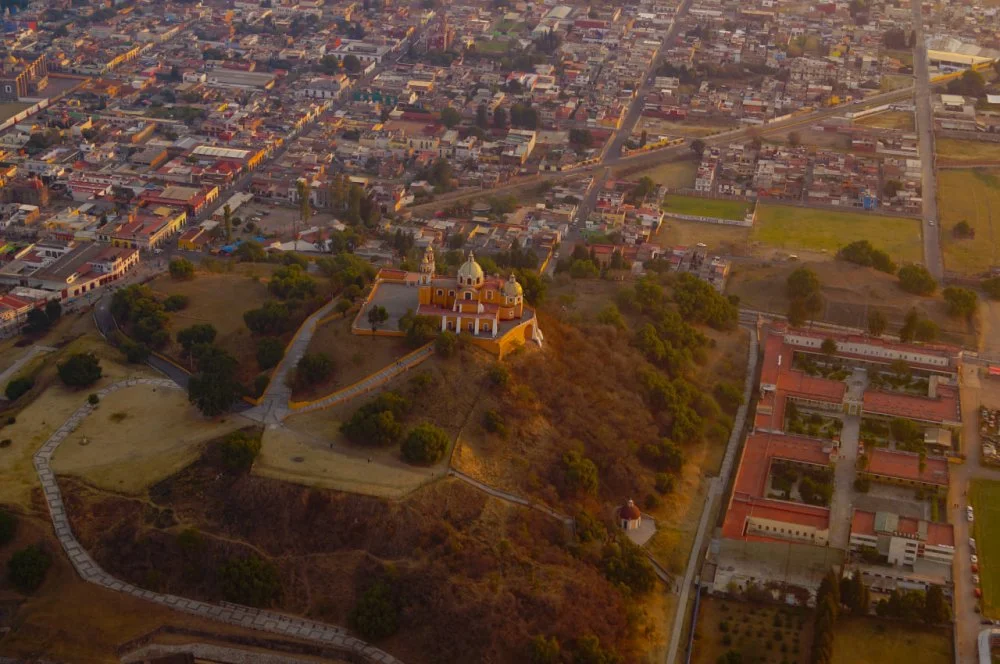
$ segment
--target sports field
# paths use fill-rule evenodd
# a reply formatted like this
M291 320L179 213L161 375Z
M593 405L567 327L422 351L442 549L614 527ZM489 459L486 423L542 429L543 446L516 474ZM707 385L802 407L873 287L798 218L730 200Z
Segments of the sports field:
M945 268L950 271L972 274L982 273L1000 262L1000 170L971 169L967 170L940 170L938 176L938 201ZM975 237L964 239L955 238L951 230L959 221L966 221L975 231Z
M980 479L974 479L970 484L969 495L975 514L975 520L973 524L973 532L976 539L981 579L983 613L991 618L1000 618L1000 482Z
M920 262L922 258L921 230L919 221L907 218L882 216L863 212L842 212L834 210L777 205L764 203L758 206L757 222L752 237L753 241L781 249L826 252L833 256L839 248L856 240L867 239L877 248L884 250L897 262Z
M742 220L750 209L750 203L740 200L722 200L688 196L670 195L665 196L663 210L680 214L703 216L734 220Z
M953 656L951 637L946 631L939 629L928 629L919 625L909 625L870 618L863 618L841 615L836 624L832 664L880 664L890 662L905 662L909 664L951 664Z

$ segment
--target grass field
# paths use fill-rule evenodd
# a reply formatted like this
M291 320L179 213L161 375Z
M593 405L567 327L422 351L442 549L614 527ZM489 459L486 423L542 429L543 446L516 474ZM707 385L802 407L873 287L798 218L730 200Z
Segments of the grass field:
M964 140L945 138L940 138L935 141L936 156L953 161L964 161L972 164L976 163L1000 161L1000 143L995 143L983 141Z
M977 544L978 555L980 559L980 569L983 613L991 618L1000 618L1000 482L978 479L973 479L969 490L970 500L975 512L975 519L973 529Z
M1000 262L1000 176L1000 170L975 170L941 170L938 175L938 205L940 212L941 236L946 270L968 274L980 274ZM951 232L954 225L963 220L968 222L975 231L975 239L956 239Z
M719 253L731 255L746 255L751 229L743 227L699 222L667 218L653 241L662 247L685 246L693 246L699 243L703 243L711 250Z
M648 176L657 184L666 186L671 189L679 189L690 188L694 186L698 163L692 160L672 162L664 162L650 169L633 172L629 169L622 170L628 170L627 177L636 178Z
M664 209L669 212L734 220L742 220L750 209L750 204L740 200L723 200L674 195L668 195L664 201Z
M912 219L883 216L861 212L843 212L832 210L768 204L760 204L758 211L758 219L752 235L753 240L770 246L788 250L805 250L823 252L833 255L839 248L856 240L868 239L874 247L887 251L896 262L920 262L922 258L922 247L920 223Z
M931 630L920 626L841 615L836 624L834 645L833 664L881 664L887 662L904 662L908 664L948 664L954 660L950 634L940 629Z
M895 129L905 131L913 131L915 127L914 118L912 113L897 111L889 111L870 116L857 121L859 125L876 128Z
M486 54L499 55L505 54L509 48L509 42L506 40L477 40L475 43L475 47L477 52Z

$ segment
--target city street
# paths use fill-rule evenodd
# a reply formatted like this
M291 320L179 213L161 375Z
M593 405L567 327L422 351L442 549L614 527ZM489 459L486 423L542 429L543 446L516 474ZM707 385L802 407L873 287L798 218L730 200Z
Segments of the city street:
M928 61L921 11L922 3L913 1L913 26L916 34L913 65L915 81L914 94L915 108L915 118L922 172L922 205L924 256L925 265L934 278L940 282L944 271L939 235L940 228L937 210L937 199L931 89Z

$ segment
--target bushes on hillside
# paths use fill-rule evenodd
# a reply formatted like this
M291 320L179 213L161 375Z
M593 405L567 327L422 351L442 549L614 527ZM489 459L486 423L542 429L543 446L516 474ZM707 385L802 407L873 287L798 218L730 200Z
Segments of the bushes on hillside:
M720 293L707 282L688 272L679 274L674 286L673 297L678 306L678 311L684 320L699 323L704 323L715 329L728 330L736 328L738 311L734 303Z
M401 450L404 459L409 463L427 465L435 463L441 459L447 449L449 442L449 438L446 432L431 423L421 423L411 430L402 444Z
M593 461L585 457L578 450L570 450L563 455L562 459L566 490L570 493L596 495L599 484L599 477L597 468Z
M392 635L399 629L400 608L398 599L394 590L386 580L377 580L362 593L349 614L349 622L351 626L359 635L368 640L379 640Z
M615 584L626 588L632 593L638 595L647 593L654 587L656 579L655 572L641 548L632 543L627 537L620 537L615 541L606 545L603 552L602 561L602 569L608 580Z
M252 554L244 558L232 558L222 564L219 570L219 581L222 592L226 600L255 607L269 607L281 594L281 583L277 568L274 564Z
M334 360L326 353L318 352L304 354L296 364L295 373L295 382L301 386L313 386L324 382L333 375L335 368Z
M188 381L189 401L195 404L205 416L215 416L227 411L235 400L243 394L243 389L236 377L238 362L232 355L215 345L205 344L194 347L193 351L197 371Z
M263 337L257 343L256 359L259 367L262 371L269 369L275 366L283 359L284 353L284 346L278 338L272 337Z
M75 388L89 386L101 378L102 370L98 358L92 353L78 353L71 356L65 361L57 365L58 374L65 385Z
M8 562L8 577L11 584L20 592L26 594L32 593L40 587L52 562L50 554L39 544L29 546L14 553Z
M189 305L190 299L188 296L180 294L175 294L167 297L163 302L164 310L168 312L176 312L184 309Z
M153 348L162 348L169 340L169 334L165 327L169 317L163 305L146 285L132 285L115 292L111 305L111 313L136 341L146 344Z
M953 317L969 318L976 312L978 301L976 293L970 289L959 287L948 287L943 290L942 294L947 305L948 309L948 314Z
M244 321L249 330L255 334L270 335L280 334L288 329L291 323L291 316L287 306L279 302L271 300L266 302L259 308L246 311L243 315Z
M190 261L183 258L176 258L171 260L168 267L171 277L177 280L190 280L194 278L195 274L195 265Z
M909 264L901 267L898 274L899 284L904 291L917 295L926 296L932 295L935 291L937 287L937 283L926 268L920 265L914 264Z
M185 354L190 355L195 347L213 343L217 335L217 330L213 325L206 323L200 323L188 327L178 332L176 337L177 341L182 347Z
M351 441L359 444L384 446L396 442L402 434L402 426L399 420L404 416L410 405L405 398L394 392L384 392L374 400L362 406L345 422L341 426L341 432Z
M308 275L304 269L298 264L291 264L274 270L268 285L270 293L282 299L303 299L313 296L316 292L316 281Z

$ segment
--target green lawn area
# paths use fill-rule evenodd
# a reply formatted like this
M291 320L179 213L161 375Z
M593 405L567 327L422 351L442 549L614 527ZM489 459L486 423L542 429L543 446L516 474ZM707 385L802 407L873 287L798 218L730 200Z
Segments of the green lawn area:
M693 160L672 162L664 162L650 169L629 173L628 177L636 178L648 175L656 184L664 185L671 189L679 189L690 188L694 186L698 163Z
M976 539L981 581L983 614L991 618L1000 618L1000 482L978 479L971 481L969 492L970 500L975 512L973 531Z
M970 274L982 273L1000 262L1000 170L972 169L968 170L940 170L938 176L938 202L945 266L947 270ZM953 226L964 219L975 229L975 237L970 239L956 239L952 233Z
M908 664L951 664L953 656L952 641L949 633L939 628L930 630L918 625L913 626L868 618L859 618L843 615L836 622L833 664L881 664L889 662L904 662Z
M506 40L477 40L475 43L475 48L479 53L492 54L505 54L508 50L508 46L509 42Z
M1000 143L981 141L940 138L935 141L936 154L940 157L955 161L963 161L971 164L976 163L1000 161Z
M750 208L750 204L744 201L736 200L724 200L674 195L667 195L664 201L664 210L680 214L714 217L733 220L742 220Z
M861 212L842 212L833 210L768 204L759 204L756 225L752 237L753 241L784 249L797 250L825 251L832 255L841 247L856 240L867 239L877 248L884 250L897 262L922 262L921 228L919 220L897 217L891 217Z

